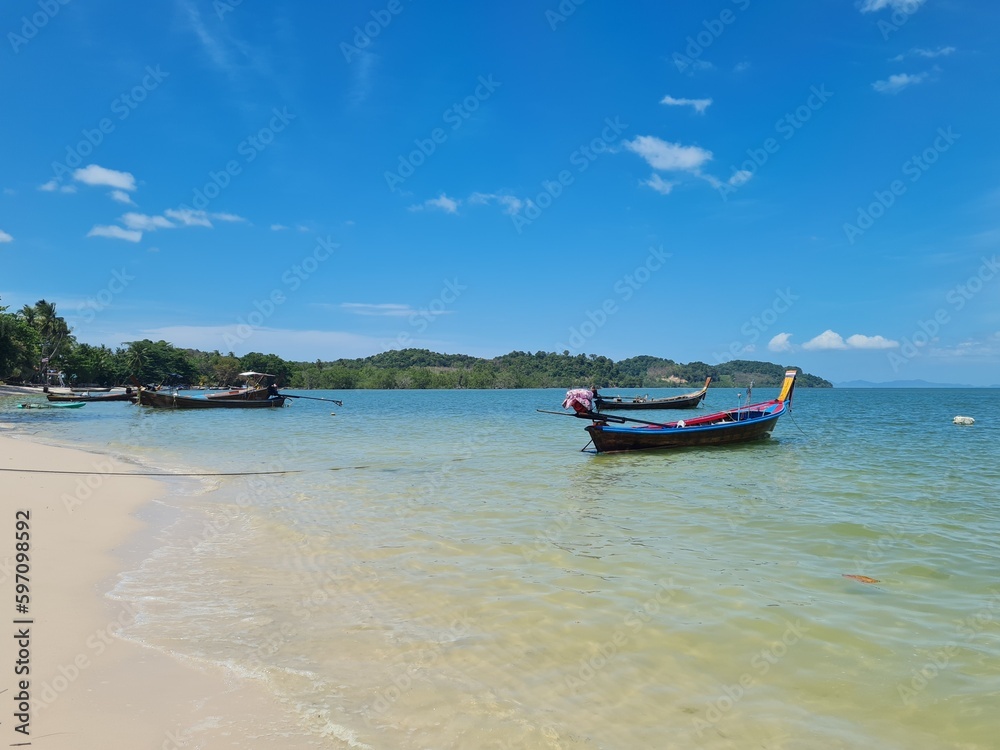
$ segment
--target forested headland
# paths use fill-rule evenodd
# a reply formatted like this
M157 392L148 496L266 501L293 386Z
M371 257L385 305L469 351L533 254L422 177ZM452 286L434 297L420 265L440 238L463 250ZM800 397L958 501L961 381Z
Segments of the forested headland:
M759 387L779 386L787 366L759 361L735 360L713 365L701 362L681 363L648 354L617 361L595 354L516 351L489 359L460 354L442 354L423 349L392 350L364 358L325 360L319 358L311 362L287 361L276 355L254 352L238 357L231 353L180 348L166 341L138 340L114 349L77 342L63 318L57 315L55 305L44 300L13 313L0 306L0 382L42 382L45 369L63 372L68 384L107 386L133 383L220 386L238 383L240 372L250 370L274 374L280 387L306 389L452 389L608 387L650 388L700 386L709 375L713 386L744 387L752 382ZM833 387L827 380L803 372L796 383L801 387Z

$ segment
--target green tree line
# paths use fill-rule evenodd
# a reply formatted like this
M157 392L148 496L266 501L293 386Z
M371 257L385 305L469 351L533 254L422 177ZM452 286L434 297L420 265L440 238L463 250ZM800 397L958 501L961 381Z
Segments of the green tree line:
M53 303L42 300L13 313L0 305L0 380L7 382L44 382L46 369L62 371L71 383L107 386L139 382L144 384L229 385L239 382L238 373L249 370L274 374L280 386L307 389L470 389L596 386L600 388L698 386L710 375L714 386L744 387L752 381L759 388L780 385L786 366L765 362L736 360L714 365L698 362L684 364L647 354L618 361L594 354L516 351L494 358L479 358L461 354L442 354L423 349L392 350L364 358L306 362L286 361L276 355L254 352L241 356L176 347L165 341L143 340L128 342L114 349L77 342ZM805 387L833 387L827 380L803 372L798 385Z

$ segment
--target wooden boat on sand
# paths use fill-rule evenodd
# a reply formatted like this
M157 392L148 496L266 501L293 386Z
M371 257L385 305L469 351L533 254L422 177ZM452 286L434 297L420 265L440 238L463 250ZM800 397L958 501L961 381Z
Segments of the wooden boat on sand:
M603 396L594 389L594 405L598 411L645 410L664 409L682 409L695 408L705 399L711 379L710 375L700 390L691 393L661 398L649 398L645 396Z
M573 416L593 421L586 428L597 453L651 449L722 445L747 442L769 437L779 418L789 410L797 371L788 370L777 398L686 420L660 423L594 412L592 406L592 391L580 389L569 392L563 406L574 410Z

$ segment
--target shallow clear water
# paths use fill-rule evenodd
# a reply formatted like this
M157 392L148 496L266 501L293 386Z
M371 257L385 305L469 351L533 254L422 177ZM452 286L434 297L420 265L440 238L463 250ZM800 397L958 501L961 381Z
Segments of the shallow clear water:
M765 442L723 448L597 456L578 451L587 442L583 421L535 413L536 408L558 409L564 391L410 391L302 392L345 400L345 407L301 399L285 410L161 412L120 404L92 404L73 412L3 410L0 420L45 439L128 454L147 464L199 471L291 470L299 473L213 479L207 492L177 491L164 501L179 512L159 536L158 550L122 577L112 596L134 602L141 613L126 636L186 658L219 664L260 682L295 713L320 747L427 748L926 748L995 748L1000 696L1000 509L999 390L817 390L799 389L793 409ZM705 405L713 410L737 405L734 389L712 389ZM951 424L957 414L977 417L971 428ZM771 398L775 390L756 389L755 400ZM879 579L867 585L845 575Z

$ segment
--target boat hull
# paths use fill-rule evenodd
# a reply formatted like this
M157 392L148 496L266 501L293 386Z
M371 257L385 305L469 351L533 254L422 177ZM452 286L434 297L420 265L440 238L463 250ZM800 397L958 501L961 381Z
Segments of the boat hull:
M269 393L267 388L257 388L253 389L237 389L223 392L207 394L205 398L216 400L265 400L269 398Z
M170 393L162 393L150 391L143 389L139 396L139 403L146 406L163 409L233 408L274 408L283 406L285 399L282 395L266 399L211 399L199 396L187 396Z
M708 377L702 389L696 392L676 396L650 399L641 397L633 397L629 401L619 396L611 397L603 397L595 392L594 405L598 411L623 411L669 409L687 409L696 408L706 397L711 378Z
M590 425L586 428L597 452L610 452L712 446L751 442L768 437L785 409L783 404L776 409L741 419L735 413L731 414L731 421L720 421L700 425L659 427L649 426L632 427L602 423Z
M122 392L99 395L64 394L50 393L46 395L49 402L99 402L128 401L134 399L134 394Z
M670 409L686 409L695 408L704 400L706 393L703 392L697 395L674 398L652 399L637 401L629 401L613 399L606 399L599 397L595 400L595 405L599 411L620 411Z

